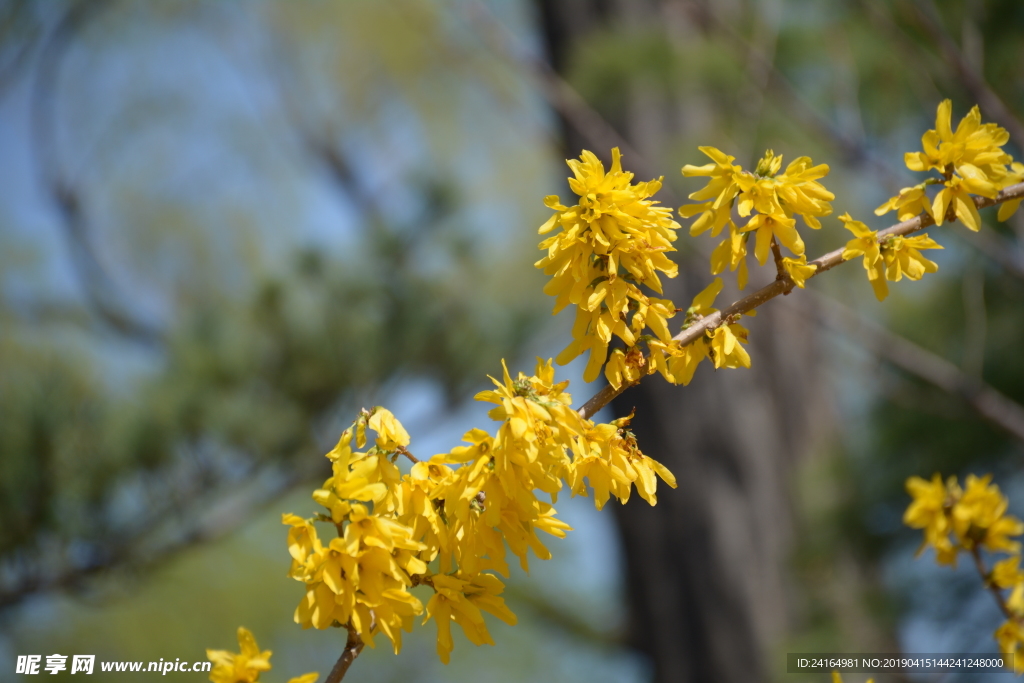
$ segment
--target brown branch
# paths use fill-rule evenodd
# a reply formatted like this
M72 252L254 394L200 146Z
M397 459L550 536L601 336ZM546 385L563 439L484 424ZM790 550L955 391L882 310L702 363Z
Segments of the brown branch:
M396 450L401 454L408 458L412 463L416 464L422 461L416 457L403 446L399 446Z
M344 677L349 668L365 645L356 632L351 623L344 625L348 632L347 642L341 655L332 670L323 683L339 683Z
M808 291L814 308L813 317L832 329L857 336L875 354L903 370L924 380L947 393L963 398L981 417L1024 443L1024 407L981 380L962 371L952 363L905 338L870 322L840 302L816 292Z
M988 588L993 595L998 606L1006 618L1012 620L1017 619L1009 609L999 588L991 580L989 573L984 564L977 546L973 546L970 550L976 568L986 588Z
M776 281L739 300L722 310L709 315L674 336L673 340L685 346L695 341L709 331L718 327L725 321L753 310L780 295L785 294L793 289L794 283L788 278ZM878 241L882 241L885 237L911 234L934 225L934 220L929 214L922 214L877 232ZM578 409L581 416L588 419L629 386L625 385L617 391L607 386ZM1015 199L1024 198L1024 182L1003 189L995 198L973 197L976 207L982 209ZM844 249L838 248L808 263L818 267L807 279L812 278L845 262L842 256Z
M784 266L782 253L777 240L773 235L771 243L771 248L777 272L776 280L783 280L787 278L788 274Z
M71 261L83 286L85 297L96 316L112 330L125 337L149 345L162 343L162 330L130 313L123 300L123 290L118 288L96 252L89 235L88 221L79 190L62 169L56 149L56 96L65 57L84 27L109 5L109 1L96 0L73 3L48 37L41 48L31 94L31 130L34 155L44 192L49 195L60 216L62 231L70 247Z

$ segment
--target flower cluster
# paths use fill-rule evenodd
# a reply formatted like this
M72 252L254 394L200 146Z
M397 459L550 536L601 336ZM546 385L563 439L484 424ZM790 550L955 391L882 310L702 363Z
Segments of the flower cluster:
M712 274L720 274L727 266L732 271L739 270L737 277L740 290L745 287L748 276L746 263L747 241L752 232L755 236L754 254L760 264L765 264L773 244L784 246L798 258L781 260L780 265L800 287L816 267L806 263L805 245L796 227L795 215L802 217L806 225L814 229L821 228L819 218L831 214L834 195L817 181L830 171L826 164L813 165L809 157L799 157L788 165L781 175L782 158L769 149L751 173L734 164L734 158L713 147L699 147L713 162L703 166L686 165L681 169L684 176L708 177L708 185L688 197L698 203L680 207L679 213L686 218L701 214L692 225L690 231L695 237L709 230L714 238L728 225L728 234L713 252L711 262ZM740 217L750 219L738 228L731 217L734 204Z
M606 376L611 386L617 389L626 383L636 382L645 375L659 373L672 384L688 385L701 361L708 359L718 368L750 367L750 357L742 345L747 343L748 330L731 317L705 332L701 337L685 345L674 339L666 343L656 340L648 340L649 357L645 357L636 347L624 352L620 350L613 351L606 369ZM693 299L691 305L686 311L682 329L687 329L718 310L712 307L714 300L723 288L722 278L716 278L713 282Z
M237 633L240 652L236 654L225 650L207 650L207 657L214 664L209 680L215 683L253 683L259 681L260 674L273 668L270 663L271 651L260 651L252 633L243 627L239 627ZM314 683L320 674L313 672L289 679L288 683Z
M959 552L972 553L980 567L982 550L1008 554L1006 558L998 561L983 579L996 591L1010 589L1010 597L1003 602L1008 618L994 635L1001 649L1007 655L1022 654L1014 660L1024 660L1024 572L1020 570L1021 544L1010 537L1024 535L1024 522L1007 513L1008 502L997 486L991 483L991 474L984 477L968 476L962 489L954 476L944 482L938 473L929 481L915 476L907 480L906 487L913 499L904 516L904 523L913 528L923 530L924 541L919 552L929 546L935 548L937 563L955 565ZM1024 672L1024 661L1016 661L1015 666L1017 674Z
M546 197L545 204L556 213L538 230L542 236L558 228L559 232L541 242L540 247L548 254L534 265L552 277L543 290L556 298L555 315L570 303L577 307L572 341L557 357L558 364L565 364L586 351L590 352L584 378L589 382L597 378L607 358L609 344L615 335L632 347L648 327L660 341L667 342L672 338L665 321L677 312L672 301L646 296L639 287L645 286L659 294L663 292L659 272L670 278L677 276L678 267L665 253L672 251L679 225L671 217L671 210L650 199L661 187L661 179L632 184L633 174L622 170L618 148L612 150L612 163L608 173L594 153L584 150L580 159L567 161L574 174L569 180L570 187L579 197L578 204L571 207L563 206L557 196Z
M634 487L651 505L656 502L656 475L675 487L673 474L640 451L628 428L629 418L596 425L572 409L566 382L555 383L552 362L538 360L535 375L512 378L505 369L502 381L492 379L496 388L477 394L477 400L494 404L488 415L501 424L493 435L476 428L464 434L465 445L421 461L408 452L409 436L393 414L381 407L362 413L327 456L332 462L332 475L312 497L328 511L311 520L284 514L292 563L290 576L304 584L306 591L295 613L296 623L320 629L343 624L373 648L375 635L382 632L399 652L402 630L410 631L417 614L437 621L439 657L447 663L452 647L451 622L456 621L473 644L493 643L482 615L485 611L512 625L517 619L500 598L504 585L496 574L507 576L506 546L527 570L529 551L544 560L551 556L537 532L563 538L569 526L555 516L554 502L565 481L574 495L587 493L586 479L600 509L612 495L625 503ZM320 539L315 522L333 523L338 538ZM434 591L425 606L410 590L419 585ZM395 460L403 455L415 461L408 475L400 472ZM368 449L368 429L377 435ZM537 493L548 494L551 503L541 499Z
M1004 188L1024 180L1024 164L1016 162L1001 148L1010 140L1007 131L994 123L982 123L979 107L974 106L953 131L951 125L952 102L948 99L939 104L936 119L936 127L922 135L923 151L906 153L904 161L910 170L920 172L936 171L941 177L930 178L916 186L905 188L875 211L877 216L895 210L901 222L923 212L931 216L939 226L948 220L960 219L970 230L977 231L981 228L981 219L971 194L992 199ZM1000 222L1008 219L1018 208L1021 200L1006 201L1000 208L997 217ZM925 191L929 185L941 185L941 189L931 200Z
M841 257L846 260L861 256L870 283L878 300L882 301L887 297L889 292L887 281L900 281L904 276L912 280L920 280L925 273L935 273L938 268L937 264L922 255L920 250L944 248L925 234L912 236L887 235L879 241L877 232L871 230L864 223L852 219L848 213L839 217L846 227L854 234L854 238L848 241Z

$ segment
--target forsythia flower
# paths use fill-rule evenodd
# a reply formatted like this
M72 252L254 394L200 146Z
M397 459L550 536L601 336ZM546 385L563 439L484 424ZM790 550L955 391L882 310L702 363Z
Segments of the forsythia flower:
M791 279L799 288L804 288L806 279L814 275L817 269L817 265L809 265L806 260L806 255L802 255L797 259L786 257L782 259L783 266Z
M495 388L478 393L475 399L493 404L488 416L501 424L493 435L476 428L464 434L465 444L421 462L408 452L409 435L392 413L381 407L362 412L327 455L332 464L332 475L312 497L328 511L311 520L284 514L292 565L288 574L306 587L293 618L304 627L322 629L342 625L372 648L376 634L383 633L398 653L403 631L410 631L418 614L438 623L438 655L447 663L452 648L451 621L457 622L473 644L493 643L481 612L488 612L512 625L516 620L500 596L505 586L494 573L508 576L507 548L526 570L529 551L544 560L551 556L537 533L563 538L570 527L557 518L552 504L566 481L574 494L587 494L583 479L588 478L599 508L607 501L609 491L625 503L634 485L642 497L655 504L656 474L673 487L676 482L668 470L639 451L625 421L596 425L572 409L566 382L555 383L552 362L538 359L535 375L512 378L503 364L502 380L492 379ZM331 522L338 538L320 539L314 523ZM420 585L435 591L426 606L410 591ZM617 352L616 366L628 375L635 359ZM410 472L402 475L394 461L403 455L415 460ZM552 503L539 499L538 492L549 494ZM378 435L368 440L367 429Z
M1016 619L1009 619L996 630L994 637L999 645L1001 652L1008 657L1012 657L1014 673L1018 675L1024 672L1024 655L1021 651L1021 647L1024 643L1024 626Z
M952 527L949 517L949 511L953 504L953 492L959 492L953 477L948 484L944 484L939 474L936 473L930 482L918 477L912 477L906 481L907 492L913 497L913 501L904 514L903 523L912 528L924 530L924 542L918 551L918 555L929 545L935 548L938 555L939 564L952 564L955 560L957 552L949 538Z
M923 212L931 214L931 203L926 193L926 187L931 183L925 182L915 186L902 189L896 197L890 199L875 210L875 214L880 216L896 209L899 221L905 221Z
M746 244L749 233L741 233L732 220L727 221L729 229L729 235L714 250L711 257L711 274L717 275L724 271L727 266L731 272L738 269L737 278L737 284L740 290L745 288L749 276L746 262L747 248Z
M948 219L959 218L970 230L977 231L981 228L981 219L972 195L993 198L1003 189L1024 179L1024 165L1015 162L1002 148L1009 140L1009 134L995 123L982 124L979 107L974 106L953 131L951 124L952 103L948 99L939 104L935 129L927 131L922 138L923 151L907 153L904 159L909 170L921 172L937 171L941 178L931 178L916 186L902 189L899 194L878 208L875 213L880 215L895 209L900 220L906 220L921 212L931 215L938 226ZM1016 200L1001 206L997 219L1003 222L1013 214L1020 202ZM933 184L942 186L934 198L930 201L925 192L926 187Z
M730 234L714 251L712 259L712 274L721 273L727 263L733 270L741 263L740 288L746 285L745 257L747 252L746 238L752 231L755 236L754 255L762 266L767 260L772 242L776 241L799 257L805 253L804 243L797 231L794 216L800 215L809 227L817 230L822 226L817 218L831 214L832 209L829 203L835 196L816 181L828 174L829 166L822 164L813 167L809 157L800 157L789 164L781 175L782 158L769 149L751 173L732 163L735 159L712 147L699 147L714 162L700 167L688 165L681 170L684 176L701 176L710 178L706 187L688 196L699 203L679 207L680 214L685 217L701 214L691 227L691 235L698 235L709 230L714 238L726 224L730 225ZM737 229L730 219L734 202L739 215L750 220Z
M252 683L258 681L261 673L272 668L270 663L271 651L260 651L251 632L243 627L239 627L237 633L240 652L236 654L225 650L207 650L207 657L214 664L209 680L215 683ZM313 683L318 677L318 673L314 672L290 679L288 683Z
M660 371L667 380L673 383L687 385L691 380L698 365L705 359L711 359L716 369L722 368L750 367L750 357L742 345L747 342L748 330L735 321L728 320L706 332L703 336L683 347L676 341L652 354L653 371ZM685 330L719 309L711 307L723 286L722 278L716 278L713 282L695 297L687 310L683 326Z
M1024 572L1020 571L1019 564L1021 559L1019 555L1014 555L994 564L991 575L992 581L998 588L1013 588L1020 584L1024 584Z
M567 161L574 174L569 180L571 189L579 196L579 203L571 207L563 206L556 195L547 197L544 204L556 212L538 231L542 236L558 228L559 232L541 242L540 246L548 255L534 264L552 278L544 288L545 293L556 297L555 314L571 303L577 306L572 342L556 359L564 365L587 350L591 353L583 379L589 382L596 378L605 362L611 337L616 336L632 347L645 328L650 328L661 341L668 342L671 338L665 321L677 312L671 301L647 297L640 289L641 284L660 294L662 290L659 272L671 278L678 274L678 266L668 258L679 226L671 217L671 211L650 199L661 187L661 180L632 184L633 174L622 170L620 151L612 149L612 164L607 173L594 153L584 150L580 159Z
M512 626L518 621L499 596L505 585L496 577L489 574L479 574L468 580L442 574L433 576L431 584L436 592L427 605L427 614L424 623L432 617L437 621L439 631L437 649L441 661L448 664L453 646L449 622L454 621L461 626L466 637L475 645L494 644L481 614L481 610L489 612Z
M853 220L847 213L839 218L855 237L847 243L842 255L844 261L863 255L863 264L876 296L880 302L888 296L888 286L886 280L899 282L904 276L912 280L920 280L925 273L937 272L938 266L919 252L924 249L939 249L943 248L926 235L907 236L889 235L878 241L877 232L871 230L862 222Z
M931 545L937 549L939 563L954 564L958 550L970 550L981 548L994 552L1018 553L1021 545L1008 537L1024 534L1024 522L1006 513L1008 502L995 485L990 484L991 475L980 478L969 474L965 481L966 488L961 489L953 476L944 484L937 473L930 482L914 476L907 480L907 490L914 499L904 515L904 523L913 528L923 529L925 537L924 546ZM1015 566L1004 565L999 574L1004 578L1015 573Z
M913 500L904 515L904 524L924 531L924 541L918 553L929 545L936 547L938 563L955 565L958 552L965 551L973 554L987 586L996 592L1000 603L1009 618L995 631L994 636L1003 654L1013 657L1015 674L1024 673L1024 655L1021 651L1024 640L1024 572L1020 568L1020 543L1009 538L1024 534L1024 522L1006 514L1008 501L991 481L991 474L980 478L969 474L962 489L953 476L944 483L938 473L930 481L911 476L905 484ZM990 573L985 573L980 549L992 552L1005 552L1011 555L995 563ZM1004 589L1011 589L1009 598L1004 599L999 592Z

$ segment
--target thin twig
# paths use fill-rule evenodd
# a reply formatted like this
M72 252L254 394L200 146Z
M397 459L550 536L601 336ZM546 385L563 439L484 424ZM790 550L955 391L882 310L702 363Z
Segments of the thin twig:
M773 235L771 242L771 248L773 255L775 264L777 271L776 280L784 280L788 274L784 266L782 253L777 240Z
M410 452L404 446L400 446L395 450L401 454L408 458L409 460L415 464L421 462L421 461Z
M989 573L984 564L977 546L973 546L970 550L976 568L985 586L992 593L999 608L1007 619L1015 620L1016 618L1009 609L999 588L991 580Z
M348 635L345 648L332 670L323 683L339 683L344 677L349 668L364 647L364 643L360 638L351 624L346 624Z
M716 328L725 321L755 309L772 299L793 289L794 283L789 277L776 281L739 300L722 310L711 314L675 335L672 339L684 346L695 341L707 332ZM887 236L908 235L934 225L934 220L929 214L922 214L877 232L879 243ZM624 385L616 390L607 385L579 409L580 416L588 419L631 385ZM973 197L976 207L982 209L1015 199L1024 198L1024 182L1003 189L995 198ZM814 277L843 263L843 248L838 248L808 263L818 267L807 279Z

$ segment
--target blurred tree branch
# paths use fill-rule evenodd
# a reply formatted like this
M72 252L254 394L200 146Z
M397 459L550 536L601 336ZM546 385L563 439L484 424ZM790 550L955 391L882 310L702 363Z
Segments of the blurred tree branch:
M944 27L938 9L932 0L913 0L911 3L921 25L939 48L939 52L963 86L986 114L1006 129L1010 134L1010 138L1020 147L1024 144L1024 124L1014 115L995 91L989 85L980 69L971 63L950 36Z
M866 351L927 382L950 395L962 398L979 416L1024 443L1024 407L978 378L965 373L949 361L911 341L871 321L834 298L808 290L808 315L833 330L860 340Z
M110 5L109 0L79 0L73 3L46 38L41 49L32 90L31 107L32 138L39 175L44 189L56 208L61 220L62 233L67 241L71 258L91 309L111 330L126 338L151 346L163 343L163 332L156 326L142 320L124 303L123 290L117 287L95 249L80 191L63 170L56 148L57 125L56 104L62 64L70 48L83 28Z

